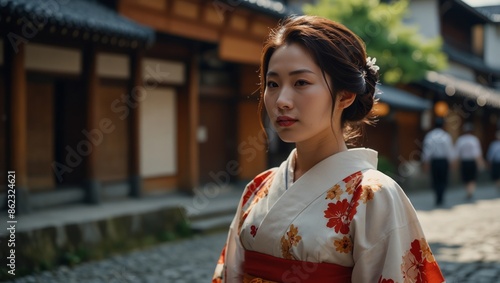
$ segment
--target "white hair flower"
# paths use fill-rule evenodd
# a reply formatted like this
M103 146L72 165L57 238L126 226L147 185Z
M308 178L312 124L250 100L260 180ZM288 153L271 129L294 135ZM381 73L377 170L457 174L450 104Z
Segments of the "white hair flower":
M380 69L378 65L374 64L376 63L376 58L367 57L366 64L366 65L368 69L371 73L372 75L376 75L376 74L379 70Z

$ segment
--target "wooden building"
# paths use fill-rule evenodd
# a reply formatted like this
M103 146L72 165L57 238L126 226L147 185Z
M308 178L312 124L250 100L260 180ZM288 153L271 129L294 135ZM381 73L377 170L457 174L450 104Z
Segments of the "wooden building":
M500 59L497 48L500 48L500 36L498 32L500 27L500 21L493 11L499 11L499 5L484 8L472 7L460 0L418 0L411 3L412 18L429 37L438 36L443 38L443 51L449 56L448 69L440 72L429 72L423 82L414 85L415 89L433 101L432 117L441 116L445 117L446 128L455 140L462 133L462 126L466 121L475 124L475 133L481 141L484 154L494 137L495 130L500 128L499 118L500 114Z
M8 0L0 4L0 68L3 74L0 80L0 169L3 175L7 170L16 171L17 197L21 212L63 203L79 202L98 203L105 200L151 193L179 190L191 193L202 185L214 183L223 186L234 180L251 178L266 167L266 147L257 117L258 93L258 67L263 40L272 26L288 13L286 7L278 1L229 1L179 0L133 1L129 0L101 1L84 0L36 2L25 0Z
M259 134L261 130L257 117L258 93L258 68L263 42L270 29L288 13L286 7L278 1L215 1L190 0L134 1L123 0L117 2L116 10L122 15L154 29L157 34L156 42L144 55L152 58L180 62L186 70L184 80L174 95L178 106L171 110L176 112L177 144L175 169L167 175L167 172L145 179L145 190L151 190L170 187L177 187L188 191L200 186L214 183L223 186L234 180L251 178L266 167L266 146Z

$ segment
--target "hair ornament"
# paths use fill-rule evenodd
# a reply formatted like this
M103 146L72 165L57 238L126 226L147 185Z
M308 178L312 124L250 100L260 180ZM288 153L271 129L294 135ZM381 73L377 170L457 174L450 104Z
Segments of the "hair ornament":
M374 63L376 63L376 59L375 57L371 58L372 57L367 57L366 64L366 65L368 69L372 75L376 75L380 68L379 66Z

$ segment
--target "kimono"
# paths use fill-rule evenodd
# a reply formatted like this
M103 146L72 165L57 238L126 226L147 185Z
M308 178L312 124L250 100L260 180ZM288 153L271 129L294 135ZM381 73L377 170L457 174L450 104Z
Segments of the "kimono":
M270 169L257 176L246 186L229 230L228 237L216 267L213 282L379 282L445 282L442 274L425 238L414 208L403 191L394 180L377 170L377 152L370 149L358 148L337 153L321 161L293 183L295 149L279 168ZM283 261L287 267L272 275L275 269L279 269ZM335 273L344 274L335 278Z

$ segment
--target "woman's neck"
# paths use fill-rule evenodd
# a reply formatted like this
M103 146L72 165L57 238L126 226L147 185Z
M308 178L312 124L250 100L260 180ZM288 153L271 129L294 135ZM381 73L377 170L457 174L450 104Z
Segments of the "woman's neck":
M342 135L340 139L331 138L327 138L317 141L313 143L303 142L296 144L296 150L294 176L294 182L298 179L304 174L318 163L323 160L339 152L347 150L347 147L344 141Z

